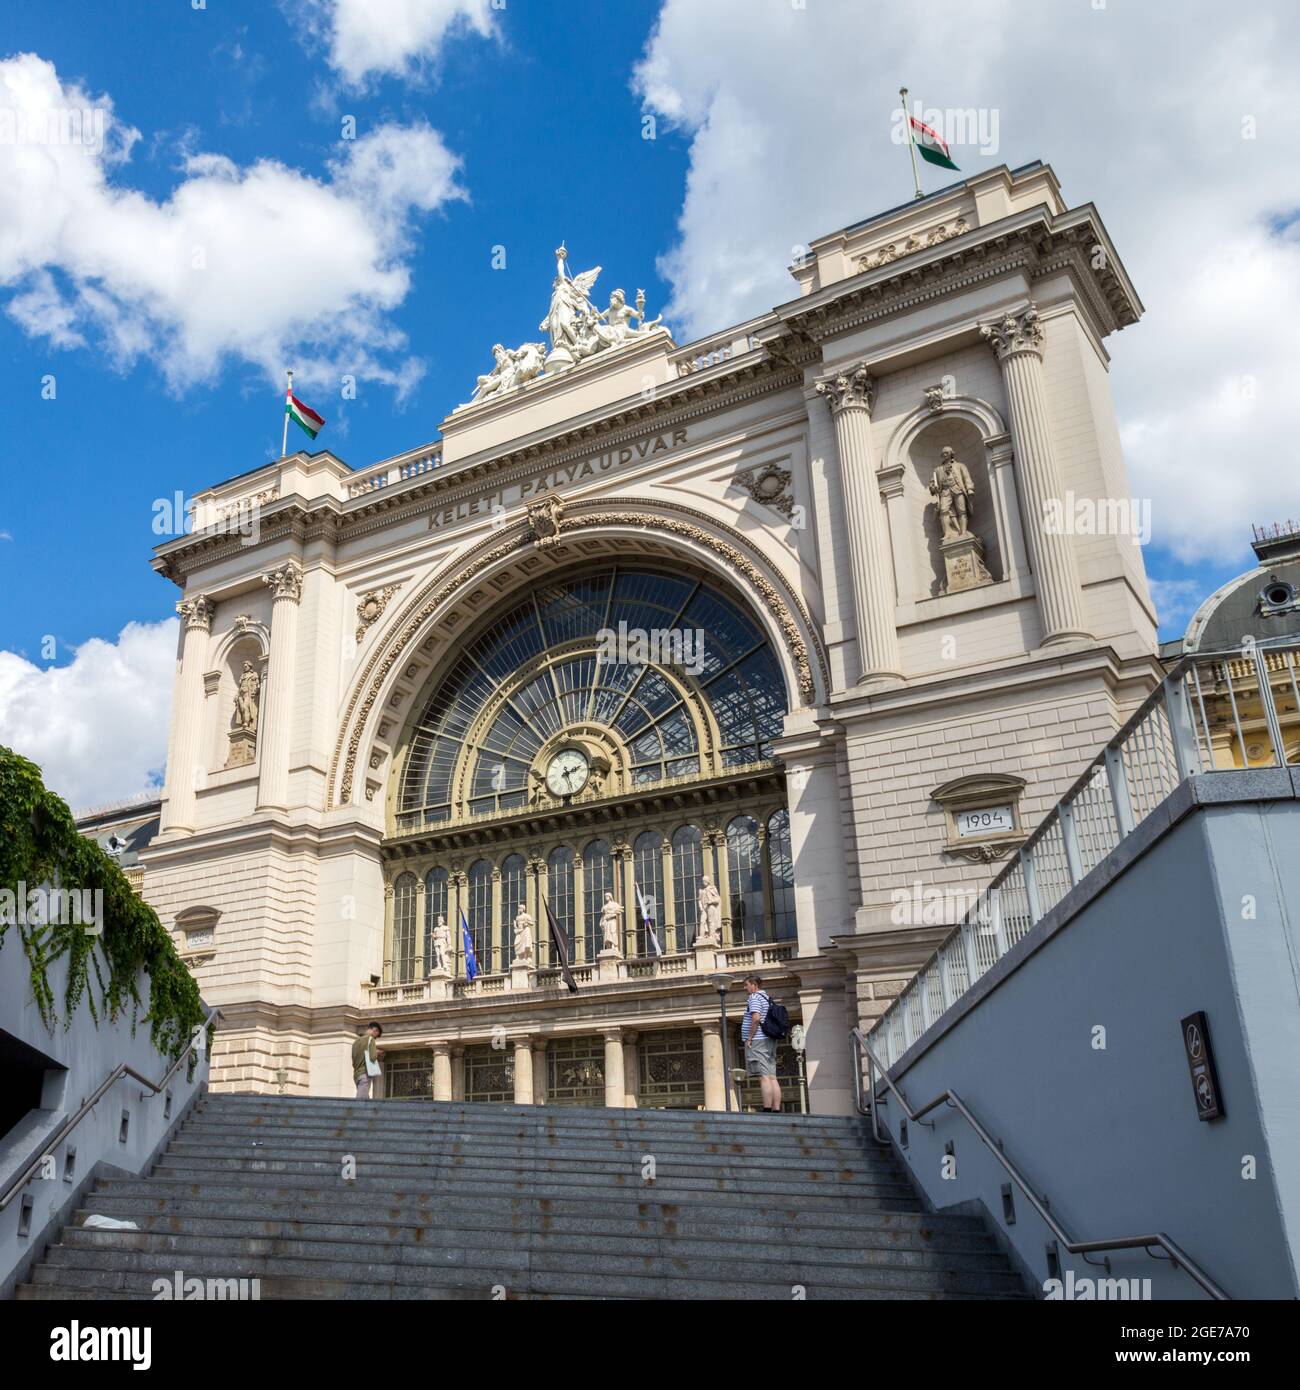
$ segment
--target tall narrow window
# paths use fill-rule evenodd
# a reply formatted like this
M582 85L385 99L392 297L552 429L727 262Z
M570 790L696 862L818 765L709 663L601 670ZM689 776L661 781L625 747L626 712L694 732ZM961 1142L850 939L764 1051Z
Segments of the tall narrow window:
M548 900L558 928L566 943L570 960L574 958L575 935L574 874L574 854L571 847L561 846L551 851L547 861L548 873ZM553 949L547 945L551 964L558 965Z
M409 983L414 976L417 878L410 872L401 875L396 882L393 901L392 954L387 975L392 983Z
M583 867L583 912L582 935L584 959L593 960L601 947L600 918L606 890L618 897L609 846L603 839L589 842L582 851Z
M640 897L628 907L634 913L636 929L636 954L643 957L657 954L646 930L646 918L642 910L642 901L652 923L659 950L663 950L662 855L662 837L658 832L647 831L637 837L633 846L634 877Z
M423 950L423 968L426 975L434 966L433 932L439 917L447 921L448 903L448 870L438 867L430 870L425 877L425 920Z
M698 896L703 873L702 832L696 825L681 826L673 835L672 846L676 933L672 948L682 952L688 949L698 930Z
M773 939L781 941L794 939L797 933L794 892L794 882L788 809L782 808L772 814L768 821L767 848L768 852L772 893Z
M752 944L765 939L765 931L762 868L758 845L756 820L744 816L735 818L728 826L726 833L731 909L731 932L733 945Z
M467 916L479 972L486 974L491 973L498 967L494 960L492 941L493 926L492 915L492 867L487 860L478 860L471 866L468 876L468 893Z
M526 879L526 864L522 855L514 854L505 859L501 866L501 912L502 916L503 966L514 961L513 945L514 922L521 906L525 905ZM537 955L537 928L535 923L534 932L534 960Z

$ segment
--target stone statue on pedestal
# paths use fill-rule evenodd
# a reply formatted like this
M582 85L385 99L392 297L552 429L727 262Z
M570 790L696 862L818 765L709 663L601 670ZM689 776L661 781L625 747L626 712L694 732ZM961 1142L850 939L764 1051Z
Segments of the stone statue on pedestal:
M534 920L522 904L513 922L513 960L514 964L532 963L534 950L533 940Z
M601 912L600 921L602 936L603 950L617 952L619 948L620 920L623 912L622 906L614 900L612 893L605 891L604 902Z
M450 973L450 957L451 951L450 932L444 917L439 914L431 936L433 952L433 971Z
M992 578L985 564L983 542L969 527L974 508L974 486L969 471L956 457L951 446L941 449L940 462L929 483L929 492L935 497L940 530L940 550L944 563L946 579L942 593L949 594L991 583Z
M697 901L698 907L698 925L696 945L721 945L721 895L710 877L706 875L702 879Z
M943 540L969 535L969 519L973 510L974 486L970 475L964 464L957 460L952 447L944 447L941 452L940 463L929 482L929 490L935 499Z
M245 660L236 695L232 727L237 730L255 733L258 725L258 698L261 681L251 661Z

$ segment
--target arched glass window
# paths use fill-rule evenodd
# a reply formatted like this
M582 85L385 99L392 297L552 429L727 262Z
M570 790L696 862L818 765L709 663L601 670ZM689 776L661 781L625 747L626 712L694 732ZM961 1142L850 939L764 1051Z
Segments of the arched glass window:
M453 929L452 942L459 925L452 926L448 918L448 870L439 867L430 870L425 877L425 917L423 951L423 968L426 975L435 964L432 933L440 915Z
M735 818L728 826L726 832L731 909L732 943L737 945L755 943L765 939L765 918L762 869L757 836L757 823L752 817L743 816Z
M492 908L492 865L486 860L478 860L471 867L468 874L468 888L466 912L479 971L484 974L491 973L499 967L494 960Z
M387 974L392 983L408 983L413 979L415 962L416 899L418 881L415 875L408 872L401 875L396 881L393 902L392 933L392 953Z
M698 931L698 896L703 872L703 855L702 832L698 826L681 826L672 836L672 854L676 936L672 947L677 951L686 951Z
M595 840L586 845L582 851L583 871L583 917L582 930L583 956L584 960L593 960L601 947L599 920L604 901L604 894L607 890L618 897L609 845L605 840Z
M570 960L574 960L575 938L574 853L571 847L562 846L553 849L547 859L548 875L547 897L557 925L567 945ZM558 964L549 943L549 933L545 933L548 939L548 954L552 965Z
M521 906L526 904L526 863L522 855L514 854L506 858L501 865L501 911L502 955L503 965L513 962L513 924ZM534 953L536 958L537 947L536 943L537 933L535 925L534 932Z
M588 720L613 727L629 751L633 784L645 784L700 772L700 753L684 693L693 684L710 707L721 731L720 756L728 767L769 758L787 708L781 670L760 626L735 602L706 582L680 575L616 567L540 585L472 637L426 699L403 762L398 815L403 824L448 820L454 813L491 813L523 808L527 804L529 771L545 742L562 729ZM521 670L562 645L566 652L500 700L500 687L515 680ZM453 780L462 754L468 758L468 797L453 806ZM601 636L629 634L629 640L612 648Z
M651 956L658 953L646 930L646 912L652 925L660 953L664 948L663 925L664 921L663 896L662 837L657 831L646 831L637 837L633 845L633 860L635 884L640 896L631 906L636 926L636 955Z
M787 808L781 808L772 814L768 821L767 844L772 895L773 937L776 941L793 940L797 935L789 815Z

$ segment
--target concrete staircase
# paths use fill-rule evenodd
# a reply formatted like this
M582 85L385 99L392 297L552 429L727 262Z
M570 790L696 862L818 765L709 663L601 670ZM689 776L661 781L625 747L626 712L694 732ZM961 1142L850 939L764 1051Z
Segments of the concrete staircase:
M926 1213L896 1159L873 1145L863 1122L853 1118L335 1100L222 1094L201 1101L147 1179L103 1180L18 1292L18 1299L152 1298L154 1280L258 1278L261 1298L459 1299L518 1298L790 1298L881 1299L1024 1297L1023 1285L976 1216ZM134 1222L137 1232L85 1229L92 1212ZM355 1161L355 1179L343 1177L348 1155Z

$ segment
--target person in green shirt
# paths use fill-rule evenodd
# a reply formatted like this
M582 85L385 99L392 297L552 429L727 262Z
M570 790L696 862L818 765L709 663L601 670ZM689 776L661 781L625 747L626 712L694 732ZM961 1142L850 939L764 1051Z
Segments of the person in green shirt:
M373 1077L367 1072L367 1060L377 1063L384 1056L384 1052L376 1045L382 1033L382 1026L377 1022L372 1021L364 1032L357 1037L352 1045L352 1064L357 1100L371 1099Z

